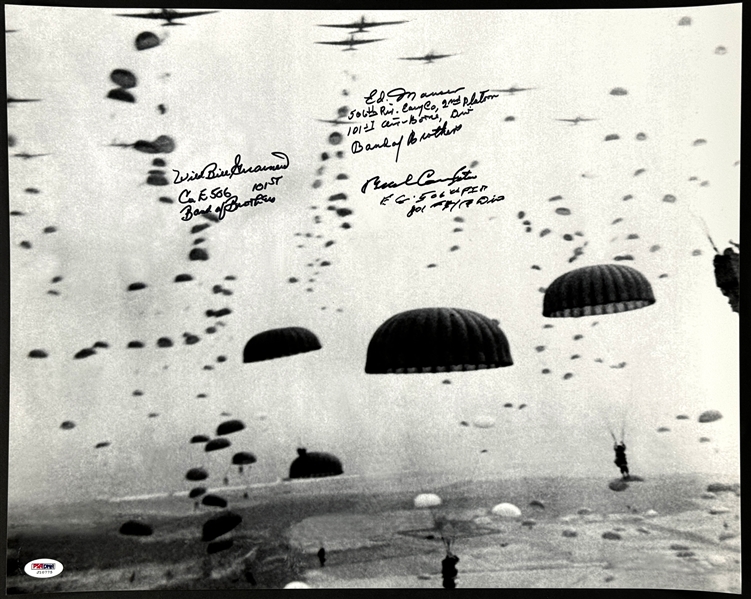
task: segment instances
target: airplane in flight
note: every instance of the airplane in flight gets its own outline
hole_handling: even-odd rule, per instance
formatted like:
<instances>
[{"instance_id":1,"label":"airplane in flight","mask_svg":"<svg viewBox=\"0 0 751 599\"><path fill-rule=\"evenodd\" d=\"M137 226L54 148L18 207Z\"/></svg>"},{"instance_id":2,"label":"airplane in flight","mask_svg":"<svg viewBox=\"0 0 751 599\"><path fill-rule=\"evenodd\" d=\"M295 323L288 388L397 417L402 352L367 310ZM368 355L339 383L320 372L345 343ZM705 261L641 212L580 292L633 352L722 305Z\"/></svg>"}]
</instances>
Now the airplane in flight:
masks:
<instances>
[{"instance_id":1,"label":"airplane in flight","mask_svg":"<svg viewBox=\"0 0 751 599\"><path fill-rule=\"evenodd\" d=\"M597 119L584 118L584 117L577 116L576 118L572 119L556 119L556 120L564 122L569 122L573 124L571 125L576 125L580 122L593 121Z\"/></svg>"},{"instance_id":2,"label":"airplane in flight","mask_svg":"<svg viewBox=\"0 0 751 599\"><path fill-rule=\"evenodd\" d=\"M381 41L385 41L385 38L378 39L358 40L354 39L354 34L351 34L349 39L340 41L332 41L314 42L318 44L336 45L349 46L342 51L352 51L356 50L355 45L357 45Z\"/></svg>"},{"instance_id":3,"label":"airplane in flight","mask_svg":"<svg viewBox=\"0 0 751 599\"><path fill-rule=\"evenodd\" d=\"M30 154L23 152L25 153L17 153L12 155L12 156L22 158L27 160L30 159L38 157L47 156L51 154Z\"/></svg>"},{"instance_id":4,"label":"airplane in flight","mask_svg":"<svg viewBox=\"0 0 751 599\"><path fill-rule=\"evenodd\" d=\"M512 87L505 89L500 89L490 90L488 91L495 92L500 92L507 93L510 95L514 95L516 92L532 90L536 88L517 88L516 86L512 86Z\"/></svg>"},{"instance_id":5,"label":"airplane in flight","mask_svg":"<svg viewBox=\"0 0 751 599\"><path fill-rule=\"evenodd\" d=\"M364 33L370 28L379 26L392 25L407 23L408 21L375 22L370 22L366 21L365 16L362 16L360 20L347 24L319 24L318 27L327 27L340 28L355 29L354 33Z\"/></svg>"},{"instance_id":6,"label":"airplane in flight","mask_svg":"<svg viewBox=\"0 0 751 599\"><path fill-rule=\"evenodd\" d=\"M400 60L418 60L425 61L425 64L431 64L436 60L448 57L457 56L455 55L444 55L436 54L431 51L427 54L423 56L419 57L401 57Z\"/></svg>"},{"instance_id":7,"label":"airplane in flight","mask_svg":"<svg viewBox=\"0 0 751 599\"><path fill-rule=\"evenodd\" d=\"M7 104L10 105L14 103L18 103L37 102L42 101L39 99L20 99L14 98L10 96L7 96Z\"/></svg>"},{"instance_id":8,"label":"airplane in flight","mask_svg":"<svg viewBox=\"0 0 751 599\"><path fill-rule=\"evenodd\" d=\"M346 125L357 124L357 122L353 121L345 121L338 119L334 120L331 120L315 119L319 122L326 123L334 125Z\"/></svg>"},{"instance_id":9,"label":"airplane in flight","mask_svg":"<svg viewBox=\"0 0 751 599\"><path fill-rule=\"evenodd\" d=\"M161 11L147 13L131 14L116 14L115 16L164 20L168 22L162 24L162 26L172 26L185 25L185 23L174 23L173 20L178 19L204 15L220 12L215 10L209 11L202 11L180 12L172 9L162 8Z\"/></svg>"}]
</instances>

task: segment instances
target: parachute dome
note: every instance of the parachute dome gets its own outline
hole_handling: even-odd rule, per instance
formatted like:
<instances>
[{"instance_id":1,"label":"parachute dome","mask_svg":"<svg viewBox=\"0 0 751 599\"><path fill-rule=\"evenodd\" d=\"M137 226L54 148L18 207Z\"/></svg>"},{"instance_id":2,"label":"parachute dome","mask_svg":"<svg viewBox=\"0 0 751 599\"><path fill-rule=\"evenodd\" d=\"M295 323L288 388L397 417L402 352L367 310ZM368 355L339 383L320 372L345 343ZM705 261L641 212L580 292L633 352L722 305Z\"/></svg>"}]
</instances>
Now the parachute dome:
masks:
<instances>
[{"instance_id":1,"label":"parachute dome","mask_svg":"<svg viewBox=\"0 0 751 599\"><path fill-rule=\"evenodd\" d=\"M435 494L427 493L417 495L414 499L414 506L417 508L428 508L433 507L440 506L442 502L439 496Z\"/></svg>"},{"instance_id":2,"label":"parachute dome","mask_svg":"<svg viewBox=\"0 0 751 599\"><path fill-rule=\"evenodd\" d=\"M156 47L160 45L159 38L154 34L150 32L142 32L136 37L135 41L135 45L137 50L141 51Z\"/></svg>"},{"instance_id":3,"label":"parachute dome","mask_svg":"<svg viewBox=\"0 0 751 599\"><path fill-rule=\"evenodd\" d=\"M231 446L231 442L227 439L220 437L208 442L205 447L205 451L208 452L214 451L226 448Z\"/></svg>"},{"instance_id":4,"label":"parachute dome","mask_svg":"<svg viewBox=\"0 0 751 599\"><path fill-rule=\"evenodd\" d=\"M48 357L48 356L47 352L41 349L34 349L29 352L28 357L31 358L44 358Z\"/></svg>"},{"instance_id":5,"label":"parachute dome","mask_svg":"<svg viewBox=\"0 0 751 599\"><path fill-rule=\"evenodd\" d=\"M606 264L586 267L573 270L560 276L552 282L545 292L543 308L543 315L547 317L576 317L624 312L645 307L654 304L655 300L650 283L641 273L634 268L618 264Z\"/></svg>"},{"instance_id":6,"label":"parachute dome","mask_svg":"<svg viewBox=\"0 0 751 599\"><path fill-rule=\"evenodd\" d=\"M331 454L323 452L307 452L303 447L298 450L298 457L291 463L289 473L289 479L325 477L341 475L343 471L341 462L338 458Z\"/></svg>"},{"instance_id":7,"label":"parachute dome","mask_svg":"<svg viewBox=\"0 0 751 599\"><path fill-rule=\"evenodd\" d=\"M239 420L230 420L220 424L216 431L217 436L220 436L243 430L246 426Z\"/></svg>"},{"instance_id":8,"label":"parachute dome","mask_svg":"<svg viewBox=\"0 0 751 599\"><path fill-rule=\"evenodd\" d=\"M190 443L204 443L209 441L209 437L208 437L204 435L196 435L191 438Z\"/></svg>"},{"instance_id":9,"label":"parachute dome","mask_svg":"<svg viewBox=\"0 0 751 599\"><path fill-rule=\"evenodd\" d=\"M295 355L321 349L321 345L316 335L309 330L301 327L289 327L267 330L252 337L245 346L243 353L243 363L248 363Z\"/></svg>"},{"instance_id":10,"label":"parachute dome","mask_svg":"<svg viewBox=\"0 0 751 599\"><path fill-rule=\"evenodd\" d=\"M134 96L129 92L123 89L119 88L115 88L108 92L107 97L111 99L131 103L135 103L136 101Z\"/></svg>"},{"instance_id":11,"label":"parachute dome","mask_svg":"<svg viewBox=\"0 0 751 599\"><path fill-rule=\"evenodd\" d=\"M147 524L132 520L131 520L124 523L119 530L120 534L128 536L148 536L154 533L152 527Z\"/></svg>"},{"instance_id":12,"label":"parachute dome","mask_svg":"<svg viewBox=\"0 0 751 599\"><path fill-rule=\"evenodd\" d=\"M213 542L208 544L207 549L207 554L212 554L229 549L234 545L234 540L230 538L228 539L224 539L220 541Z\"/></svg>"},{"instance_id":13,"label":"parachute dome","mask_svg":"<svg viewBox=\"0 0 751 599\"><path fill-rule=\"evenodd\" d=\"M202 504L204 505L222 508L227 507L228 503L224 498L214 495L209 494L203 497Z\"/></svg>"},{"instance_id":14,"label":"parachute dome","mask_svg":"<svg viewBox=\"0 0 751 599\"><path fill-rule=\"evenodd\" d=\"M252 453L248 452L239 452L233 456L232 460L232 464L237 465L245 465L252 464L256 462L256 457Z\"/></svg>"},{"instance_id":15,"label":"parachute dome","mask_svg":"<svg viewBox=\"0 0 751 599\"><path fill-rule=\"evenodd\" d=\"M516 518L521 516L522 514L520 509L514 505L509 503L502 503L495 506L491 509L492 514L503 517L508 518Z\"/></svg>"},{"instance_id":16,"label":"parachute dome","mask_svg":"<svg viewBox=\"0 0 751 599\"><path fill-rule=\"evenodd\" d=\"M110 79L121 88L126 89L136 87L137 83L136 76L130 71L123 69L114 69L110 75Z\"/></svg>"},{"instance_id":17,"label":"parachute dome","mask_svg":"<svg viewBox=\"0 0 751 599\"><path fill-rule=\"evenodd\" d=\"M70 421L65 421L61 423L60 428L64 430L69 430L73 429L76 426L74 422Z\"/></svg>"},{"instance_id":18,"label":"parachute dome","mask_svg":"<svg viewBox=\"0 0 751 599\"><path fill-rule=\"evenodd\" d=\"M489 416L480 416L473 421L474 426L481 429L492 428L495 424L495 419Z\"/></svg>"},{"instance_id":19,"label":"parachute dome","mask_svg":"<svg viewBox=\"0 0 751 599\"><path fill-rule=\"evenodd\" d=\"M513 364L507 338L496 322L478 313L469 310L450 308L423 308L399 313L386 320L375 332L368 346L365 372L371 374L464 371L505 367Z\"/></svg>"},{"instance_id":20,"label":"parachute dome","mask_svg":"<svg viewBox=\"0 0 751 599\"><path fill-rule=\"evenodd\" d=\"M228 512L210 519L203 524L202 541L207 542L212 541L237 527L242 521L242 517L232 512Z\"/></svg>"},{"instance_id":21,"label":"parachute dome","mask_svg":"<svg viewBox=\"0 0 751 599\"><path fill-rule=\"evenodd\" d=\"M194 487L189 493L189 498L195 498L205 494L207 490L205 487Z\"/></svg>"},{"instance_id":22,"label":"parachute dome","mask_svg":"<svg viewBox=\"0 0 751 599\"><path fill-rule=\"evenodd\" d=\"M722 418L722 414L718 411L714 410L710 410L702 413L698 418L698 422L703 423L708 423L716 421Z\"/></svg>"},{"instance_id":23,"label":"parachute dome","mask_svg":"<svg viewBox=\"0 0 751 599\"><path fill-rule=\"evenodd\" d=\"M186 479L192 481L197 481L204 480L208 478L208 474L206 470L202 468L191 468L186 474Z\"/></svg>"}]
</instances>

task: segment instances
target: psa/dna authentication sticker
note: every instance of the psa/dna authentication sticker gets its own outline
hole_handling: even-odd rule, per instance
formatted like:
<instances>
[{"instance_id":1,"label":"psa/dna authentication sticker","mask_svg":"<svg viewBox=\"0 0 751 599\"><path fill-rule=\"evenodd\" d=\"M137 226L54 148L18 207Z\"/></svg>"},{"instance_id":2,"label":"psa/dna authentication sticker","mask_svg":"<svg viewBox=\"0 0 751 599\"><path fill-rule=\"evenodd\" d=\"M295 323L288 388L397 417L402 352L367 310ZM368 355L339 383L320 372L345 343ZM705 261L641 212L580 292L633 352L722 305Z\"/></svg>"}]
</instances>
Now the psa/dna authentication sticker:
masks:
<instances>
[{"instance_id":1,"label":"psa/dna authentication sticker","mask_svg":"<svg viewBox=\"0 0 751 599\"><path fill-rule=\"evenodd\" d=\"M24 570L26 574L38 578L47 578L56 576L63 571L63 565L56 560L44 558L40 558L31 561L25 565Z\"/></svg>"}]
</instances>

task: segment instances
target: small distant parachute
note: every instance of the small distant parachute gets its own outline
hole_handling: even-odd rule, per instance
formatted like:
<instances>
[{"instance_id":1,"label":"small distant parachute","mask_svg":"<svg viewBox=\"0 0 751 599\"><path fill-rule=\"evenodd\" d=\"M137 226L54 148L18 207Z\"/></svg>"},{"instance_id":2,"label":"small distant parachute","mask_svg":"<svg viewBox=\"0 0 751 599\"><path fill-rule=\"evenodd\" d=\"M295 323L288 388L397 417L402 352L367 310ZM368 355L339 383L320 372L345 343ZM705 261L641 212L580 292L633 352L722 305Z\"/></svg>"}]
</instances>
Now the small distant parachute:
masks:
<instances>
[{"instance_id":1,"label":"small distant parachute","mask_svg":"<svg viewBox=\"0 0 751 599\"><path fill-rule=\"evenodd\" d=\"M711 439L707 437L700 437L699 440L700 443L706 443L711 441Z\"/></svg>"},{"instance_id":2,"label":"small distant parachute","mask_svg":"<svg viewBox=\"0 0 751 599\"><path fill-rule=\"evenodd\" d=\"M150 525L133 520L129 520L122 525L119 530L119 533L126 536L149 536L153 534L153 529Z\"/></svg>"},{"instance_id":3,"label":"small distant parachute","mask_svg":"<svg viewBox=\"0 0 751 599\"><path fill-rule=\"evenodd\" d=\"M668 203L674 203L678 200L677 199L674 195L670 194L666 194L663 198L662 201Z\"/></svg>"},{"instance_id":4,"label":"small distant parachute","mask_svg":"<svg viewBox=\"0 0 751 599\"><path fill-rule=\"evenodd\" d=\"M141 51L156 47L160 45L160 41L158 37L154 34L150 32L143 32L139 33L135 39L135 45L137 50Z\"/></svg>"},{"instance_id":5,"label":"small distant parachute","mask_svg":"<svg viewBox=\"0 0 751 599\"><path fill-rule=\"evenodd\" d=\"M119 88L114 88L107 93L107 98L120 101L131 103L135 103L136 101L135 97L129 92L123 89Z\"/></svg>"},{"instance_id":6,"label":"small distant parachute","mask_svg":"<svg viewBox=\"0 0 751 599\"><path fill-rule=\"evenodd\" d=\"M500 503L493 507L491 511L492 514L498 516L506 518L516 518L522 516L521 510L516 506L512 504L508 503Z\"/></svg>"},{"instance_id":7,"label":"small distant parachute","mask_svg":"<svg viewBox=\"0 0 751 599\"><path fill-rule=\"evenodd\" d=\"M685 16L678 21L678 25L681 26L689 26L693 23L691 17Z\"/></svg>"},{"instance_id":8,"label":"small distant parachute","mask_svg":"<svg viewBox=\"0 0 751 599\"><path fill-rule=\"evenodd\" d=\"M163 173L159 173L153 172L155 173L150 173L147 177L146 182L148 185L157 186L164 186L169 185L169 180L165 177Z\"/></svg>"},{"instance_id":9,"label":"small distant parachute","mask_svg":"<svg viewBox=\"0 0 751 599\"><path fill-rule=\"evenodd\" d=\"M343 140L343 136L338 132L334 131L336 132L331 133L328 139L329 143L332 145L336 145L340 144Z\"/></svg>"},{"instance_id":10,"label":"small distant parachute","mask_svg":"<svg viewBox=\"0 0 751 599\"><path fill-rule=\"evenodd\" d=\"M227 512L208 520L203 524L202 536L201 540L205 542L212 541L221 536L229 532L241 524L242 520L241 516L232 512Z\"/></svg>"},{"instance_id":11,"label":"small distant parachute","mask_svg":"<svg viewBox=\"0 0 751 599\"><path fill-rule=\"evenodd\" d=\"M430 493L424 493L416 496L413 501L414 506L419 509L435 507L440 506L442 503L441 499L438 495Z\"/></svg>"},{"instance_id":12,"label":"small distant parachute","mask_svg":"<svg viewBox=\"0 0 751 599\"><path fill-rule=\"evenodd\" d=\"M104 442L100 442L95 445L95 449L104 448L105 448L111 445L111 442L105 441Z\"/></svg>"},{"instance_id":13,"label":"small distant parachute","mask_svg":"<svg viewBox=\"0 0 751 599\"><path fill-rule=\"evenodd\" d=\"M232 464L239 466L239 473L242 474L244 469L244 466L253 464L257 462L255 455L249 452L240 452L233 455L232 460Z\"/></svg>"},{"instance_id":14,"label":"small distant parachute","mask_svg":"<svg viewBox=\"0 0 751 599\"><path fill-rule=\"evenodd\" d=\"M109 346L110 345L106 342L102 341L98 341L94 343L93 347L96 348L108 348Z\"/></svg>"},{"instance_id":15,"label":"small distant parachute","mask_svg":"<svg viewBox=\"0 0 751 599\"><path fill-rule=\"evenodd\" d=\"M298 457L290 464L289 475L289 479L310 478L325 477L341 475L343 472L341 461L335 456L329 453L321 452L309 452L304 448L297 448Z\"/></svg>"},{"instance_id":16,"label":"small distant parachute","mask_svg":"<svg viewBox=\"0 0 751 599\"><path fill-rule=\"evenodd\" d=\"M305 353L321 349L320 342L314 333L304 327L285 327L287 328L271 329L253 336L246 344L243 351L243 363L250 363Z\"/></svg>"},{"instance_id":17,"label":"small distant parachute","mask_svg":"<svg viewBox=\"0 0 751 599\"><path fill-rule=\"evenodd\" d=\"M74 359L83 359L91 356L96 354L96 350L89 348L84 348L78 352L74 355Z\"/></svg>"},{"instance_id":18,"label":"small distant parachute","mask_svg":"<svg viewBox=\"0 0 751 599\"><path fill-rule=\"evenodd\" d=\"M204 496L202 500L202 504L209 506L223 508L227 507L228 503L225 499L221 497L216 495L209 494Z\"/></svg>"},{"instance_id":19,"label":"small distant parachute","mask_svg":"<svg viewBox=\"0 0 751 599\"><path fill-rule=\"evenodd\" d=\"M617 88L613 88L610 92L610 95L620 96L624 96L628 94L628 92L625 88L619 87L615 87Z\"/></svg>"},{"instance_id":20,"label":"small distant parachute","mask_svg":"<svg viewBox=\"0 0 751 599\"><path fill-rule=\"evenodd\" d=\"M245 426L243 422L239 420L230 420L220 424L216 432L217 436L221 436L229 434L243 430Z\"/></svg>"},{"instance_id":21,"label":"small distant parachute","mask_svg":"<svg viewBox=\"0 0 751 599\"><path fill-rule=\"evenodd\" d=\"M723 417L719 411L713 410L709 410L702 413L698 418L698 422L703 423L708 423L713 422L719 420Z\"/></svg>"},{"instance_id":22,"label":"small distant parachute","mask_svg":"<svg viewBox=\"0 0 751 599\"><path fill-rule=\"evenodd\" d=\"M129 291L133 291L143 289L147 287L148 286L144 283L140 282L136 282L130 284L127 289Z\"/></svg>"},{"instance_id":23,"label":"small distant parachute","mask_svg":"<svg viewBox=\"0 0 751 599\"><path fill-rule=\"evenodd\" d=\"M513 364L508 342L505 335L497 323L483 315L469 310L450 308L423 308L399 313L389 318L375 331L368 346L365 370L368 374L466 371L506 367Z\"/></svg>"},{"instance_id":24,"label":"small distant parachute","mask_svg":"<svg viewBox=\"0 0 751 599\"><path fill-rule=\"evenodd\" d=\"M208 491L205 487L196 487L192 489L191 489L189 493L189 498L195 498L199 497L203 495Z\"/></svg>"},{"instance_id":25,"label":"small distant parachute","mask_svg":"<svg viewBox=\"0 0 751 599\"><path fill-rule=\"evenodd\" d=\"M608 485L610 489L614 491L619 492L623 491L629 488L629 486L625 480L621 479L614 479Z\"/></svg>"},{"instance_id":26,"label":"small distant parachute","mask_svg":"<svg viewBox=\"0 0 751 599\"><path fill-rule=\"evenodd\" d=\"M567 208L562 207L555 209L555 213L559 215L569 215L571 214L571 210Z\"/></svg>"},{"instance_id":27,"label":"small distant parachute","mask_svg":"<svg viewBox=\"0 0 751 599\"><path fill-rule=\"evenodd\" d=\"M541 230L539 235L541 236L539 237L543 237L551 233L551 230L546 228L542 230Z\"/></svg>"},{"instance_id":28,"label":"small distant parachute","mask_svg":"<svg viewBox=\"0 0 751 599\"><path fill-rule=\"evenodd\" d=\"M185 282L193 280L193 277L189 274L179 274L175 277L174 282Z\"/></svg>"},{"instance_id":29,"label":"small distant parachute","mask_svg":"<svg viewBox=\"0 0 751 599\"><path fill-rule=\"evenodd\" d=\"M144 343L140 341L134 340L135 341L130 341L127 346L127 348L142 348L144 347Z\"/></svg>"},{"instance_id":30,"label":"small distant parachute","mask_svg":"<svg viewBox=\"0 0 751 599\"><path fill-rule=\"evenodd\" d=\"M479 416L473 420L473 425L478 428L485 429L494 427L496 422L494 418L489 416Z\"/></svg>"},{"instance_id":31,"label":"small distant parachute","mask_svg":"<svg viewBox=\"0 0 751 599\"><path fill-rule=\"evenodd\" d=\"M565 373L562 378L565 380L568 380L574 376L573 373L567 372L569 373Z\"/></svg>"},{"instance_id":32,"label":"small distant parachute","mask_svg":"<svg viewBox=\"0 0 751 599\"><path fill-rule=\"evenodd\" d=\"M65 421L61 423L60 428L63 430L71 430L75 428L76 424L72 421Z\"/></svg>"},{"instance_id":33,"label":"small distant parachute","mask_svg":"<svg viewBox=\"0 0 751 599\"><path fill-rule=\"evenodd\" d=\"M208 253L205 249L196 247L191 250L188 257L190 261L205 261L209 259Z\"/></svg>"},{"instance_id":34,"label":"small distant parachute","mask_svg":"<svg viewBox=\"0 0 751 599\"><path fill-rule=\"evenodd\" d=\"M526 403L525 403L523 403L519 405L518 408L520 410L528 406L527 405Z\"/></svg>"},{"instance_id":35,"label":"small distant parachute","mask_svg":"<svg viewBox=\"0 0 751 599\"><path fill-rule=\"evenodd\" d=\"M692 145L695 146L699 146L704 145L707 143L706 139L705 139L700 138L695 140L694 141Z\"/></svg>"},{"instance_id":36,"label":"small distant parachute","mask_svg":"<svg viewBox=\"0 0 751 599\"><path fill-rule=\"evenodd\" d=\"M110 77L113 83L124 89L129 89L137 86L137 77L131 72L124 69L116 69L111 72Z\"/></svg>"},{"instance_id":37,"label":"small distant parachute","mask_svg":"<svg viewBox=\"0 0 751 599\"><path fill-rule=\"evenodd\" d=\"M649 306L656 302L649 281L636 269L624 265L604 264L575 269L556 278L546 290L543 305L543 315L550 318L567 317L577 317L624 312Z\"/></svg>"},{"instance_id":38,"label":"small distant parachute","mask_svg":"<svg viewBox=\"0 0 751 599\"><path fill-rule=\"evenodd\" d=\"M681 415L677 415L676 418L678 420L688 420L689 418L689 416L688 415L680 414Z\"/></svg>"},{"instance_id":39,"label":"small distant parachute","mask_svg":"<svg viewBox=\"0 0 751 599\"><path fill-rule=\"evenodd\" d=\"M209 441L210 440L208 436L202 435L198 434L200 435L195 435L190 439L190 443L192 444L201 443L205 443Z\"/></svg>"},{"instance_id":40,"label":"small distant parachute","mask_svg":"<svg viewBox=\"0 0 751 599\"><path fill-rule=\"evenodd\" d=\"M604 139L604 141L618 140L621 137L617 134L608 134Z\"/></svg>"},{"instance_id":41,"label":"small distant parachute","mask_svg":"<svg viewBox=\"0 0 751 599\"><path fill-rule=\"evenodd\" d=\"M166 337L162 337L157 340L157 346L160 348L168 348L173 346L173 342L170 338Z\"/></svg>"},{"instance_id":42,"label":"small distant parachute","mask_svg":"<svg viewBox=\"0 0 751 599\"><path fill-rule=\"evenodd\" d=\"M222 437L218 437L206 443L205 448L205 452L210 452L220 450L231 446L231 442L227 439Z\"/></svg>"},{"instance_id":43,"label":"small distant parachute","mask_svg":"<svg viewBox=\"0 0 751 599\"><path fill-rule=\"evenodd\" d=\"M469 422L463 420L463 421L460 422L460 425L465 427L469 427L470 426Z\"/></svg>"},{"instance_id":44,"label":"small distant parachute","mask_svg":"<svg viewBox=\"0 0 751 599\"><path fill-rule=\"evenodd\" d=\"M716 47L714 53L718 55L723 55L727 53L727 48L721 45Z\"/></svg>"},{"instance_id":45,"label":"small distant parachute","mask_svg":"<svg viewBox=\"0 0 751 599\"><path fill-rule=\"evenodd\" d=\"M29 352L28 357L31 358L47 358L48 356L47 352L45 350L39 349L34 349Z\"/></svg>"},{"instance_id":46,"label":"small distant parachute","mask_svg":"<svg viewBox=\"0 0 751 599\"><path fill-rule=\"evenodd\" d=\"M188 470L185 477L187 480L194 481L199 481L207 479L209 475L205 469L201 468L193 468Z\"/></svg>"},{"instance_id":47,"label":"small distant parachute","mask_svg":"<svg viewBox=\"0 0 751 599\"><path fill-rule=\"evenodd\" d=\"M627 254L622 254L624 255L619 255L614 257L613 260L616 261L633 261L634 259L633 255Z\"/></svg>"},{"instance_id":48,"label":"small distant parachute","mask_svg":"<svg viewBox=\"0 0 751 599\"><path fill-rule=\"evenodd\" d=\"M544 503L542 501L538 500L531 500L529 504L530 507L537 507L541 509L545 509Z\"/></svg>"},{"instance_id":49,"label":"small distant parachute","mask_svg":"<svg viewBox=\"0 0 751 599\"><path fill-rule=\"evenodd\" d=\"M658 433L666 432L670 432L670 428L666 427L659 427L657 430Z\"/></svg>"}]
</instances>

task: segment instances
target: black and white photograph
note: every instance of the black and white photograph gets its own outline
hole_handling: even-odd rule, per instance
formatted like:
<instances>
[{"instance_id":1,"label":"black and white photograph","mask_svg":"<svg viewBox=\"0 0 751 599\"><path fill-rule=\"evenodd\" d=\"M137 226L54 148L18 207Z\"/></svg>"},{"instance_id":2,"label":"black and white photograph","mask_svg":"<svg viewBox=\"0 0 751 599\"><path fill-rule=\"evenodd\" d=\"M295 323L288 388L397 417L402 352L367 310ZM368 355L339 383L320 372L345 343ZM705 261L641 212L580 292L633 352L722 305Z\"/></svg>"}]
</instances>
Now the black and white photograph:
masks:
<instances>
[{"instance_id":1,"label":"black and white photograph","mask_svg":"<svg viewBox=\"0 0 751 599\"><path fill-rule=\"evenodd\" d=\"M492 10L330 10L204 7L146 8L123 4L121 8L4 4L10 305L6 558L6 594L47 594L116 591L246 591L265 589L627 589L741 593L739 328L740 288L741 3L655 8Z\"/></svg>"}]
</instances>

